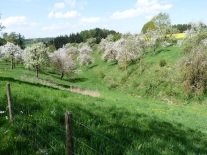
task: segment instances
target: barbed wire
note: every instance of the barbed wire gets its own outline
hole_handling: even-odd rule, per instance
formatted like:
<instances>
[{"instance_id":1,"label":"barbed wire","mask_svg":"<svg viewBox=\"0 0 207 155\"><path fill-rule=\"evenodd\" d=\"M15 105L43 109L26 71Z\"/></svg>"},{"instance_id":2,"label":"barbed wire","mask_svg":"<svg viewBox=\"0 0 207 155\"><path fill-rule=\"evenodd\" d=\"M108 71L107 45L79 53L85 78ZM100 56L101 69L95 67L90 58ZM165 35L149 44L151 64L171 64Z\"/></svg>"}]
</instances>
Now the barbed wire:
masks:
<instances>
[{"instance_id":1,"label":"barbed wire","mask_svg":"<svg viewBox=\"0 0 207 155\"><path fill-rule=\"evenodd\" d=\"M126 149L127 148L118 143L114 140L110 138L109 138L102 134L92 129L83 123L71 118L71 120L75 123L97 135L104 139L105 139L118 146L124 148L122 149ZM32 107L27 107L25 104L19 107L15 106L12 107L14 111L18 112L20 114L16 114L15 113L14 118L20 118L21 120L21 116L26 116L27 118L29 114L30 116L30 111L34 111L30 108ZM47 145L51 148L50 149L56 150L56 148L46 141L47 140L38 133L40 132L35 132L35 136L39 137L40 138L38 139L35 138L35 143L39 143L38 144L37 146L39 151L43 154L45 154L45 152L40 148L45 148L43 144L41 143L42 142ZM37 128L44 133L48 135L58 144L62 145L62 143L49 133L44 130L37 122L37 119L31 119L31 117L27 119L29 122L30 123L34 123L36 128L37 130ZM102 153L98 151L82 141L77 138L73 136L72 138L77 142L80 143L86 147L100 155L102 155ZM15 120L16 126L17 124L19 128L20 126L20 130L17 136L17 137L21 135L23 130L25 128L25 124L24 120L22 124L16 121ZM67 132L58 127L52 126L54 129L58 129L60 131L65 134ZM34 139L27 138L28 141L32 144L34 143ZM29 137L33 137L33 135L31 136L25 129L24 133ZM8 112L8 107L7 105L5 112L5 113ZM71 153L75 155L75 153L69 150ZM46 122L44 122L48 124L50 123ZM46 147L47 149L45 150L48 150L48 148Z\"/></svg>"},{"instance_id":2,"label":"barbed wire","mask_svg":"<svg viewBox=\"0 0 207 155\"><path fill-rule=\"evenodd\" d=\"M103 154L101 153L88 145L74 137L72 137L73 139L80 143L84 145L95 152L101 155Z\"/></svg>"},{"instance_id":3,"label":"barbed wire","mask_svg":"<svg viewBox=\"0 0 207 155\"><path fill-rule=\"evenodd\" d=\"M56 148L46 141L47 140L43 137L42 137L37 131L35 135L39 137L42 142L45 142L43 143L51 147L49 148L55 151L56 151ZM36 141L35 142L30 140L31 139L28 139L30 142L32 144L36 142L40 145L41 145L42 148L46 148L42 145L44 144L41 144L39 140L35 139ZM45 132L43 128L38 125L36 124L38 123L35 123L36 127L37 127L46 134L46 132L48 136L48 133L46 131ZM50 134L49 135L53 140L57 142L61 145L61 143L54 137ZM28 134L28 137L32 137L31 136L28 132L24 131L27 136ZM41 148L37 146L38 148L41 152L41 153L45 154L45 152L43 152ZM21 126L22 125L16 122L15 123L19 125L17 126ZM70 151L71 153L75 155L75 153ZM48 148L47 149L48 151Z\"/></svg>"},{"instance_id":4,"label":"barbed wire","mask_svg":"<svg viewBox=\"0 0 207 155\"><path fill-rule=\"evenodd\" d=\"M45 133L47 134L54 140L58 143L61 144L56 138L49 133L48 134L45 130L44 132L44 129L37 124L36 123L37 127L38 127ZM75 155L75 153L69 150L71 153Z\"/></svg>"},{"instance_id":5,"label":"barbed wire","mask_svg":"<svg viewBox=\"0 0 207 155\"><path fill-rule=\"evenodd\" d=\"M43 141L48 145L54 150L56 150L54 146L50 145L51 144L47 142L42 136L37 133L36 135L41 138L42 142ZM39 142L39 141L38 140L38 142Z\"/></svg>"},{"instance_id":6,"label":"barbed wire","mask_svg":"<svg viewBox=\"0 0 207 155\"><path fill-rule=\"evenodd\" d=\"M39 148L40 152L43 154L49 154L44 152L43 152L41 148ZM42 146L43 149L43 145L41 145L41 144L38 140L37 143Z\"/></svg>"},{"instance_id":7,"label":"barbed wire","mask_svg":"<svg viewBox=\"0 0 207 155\"><path fill-rule=\"evenodd\" d=\"M47 131L43 131L45 130L37 124L35 125L40 128L43 132L47 134L54 140L59 143L60 143L57 139L52 136L50 135L52 134L45 132Z\"/></svg>"},{"instance_id":8,"label":"barbed wire","mask_svg":"<svg viewBox=\"0 0 207 155\"><path fill-rule=\"evenodd\" d=\"M87 129L91 131L97 135L98 135L103 138L104 138L113 143L117 145L118 145L124 149L126 149L126 147L124 147L124 146L109 138L98 132L93 130L89 127L85 125L84 124L79 122L80 121L77 121L72 118L72 121L78 124Z\"/></svg>"},{"instance_id":9,"label":"barbed wire","mask_svg":"<svg viewBox=\"0 0 207 155\"><path fill-rule=\"evenodd\" d=\"M128 149L126 147L112 139L92 129L83 123L76 120L72 118L70 118L72 122L73 122L90 131L96 135L100 136L102 138L107 140L112 143L118 147L120 147L124 149L124 150ZM38 121L43 121L40 119L35 119L31 121L29 121L33 118L29 117L27 120L31 123L33 123L42 131L51 137L57 143L62 145L63 144L59 141L53 136L49 133L45 131L44 130L37 122ZM24 116L28 117L30 112L29 112L30 110L28 106L27 109L22 110L16 107L13 107L14 110L20 114L15 115L16 118L20 118L22 114L22 116ZM79 140L75 137L73 137L74 139L75 140L85 146L97 153L100 154L102 154L101 153L85 143ZM67 132L62 129L63 128L56 127L52 125L48 122L43 122L46 124L52 127L56 130L60 131L65 134ZM45 141L39 133L36 133L37 136L41 138L41 140ZM55 148L47 142L48 145L53 149ZM40 144L43 148L43 145L38 141L37 140L38 144ZM76 153L72 152L70 152L74 154ZM39 148L40 150L42 149L40 148ZM28 132L27 134L29 135Z\"/></svg>"},{"instance_id":10,"label":"barbed wire","mask_svg":"<svg viewBox=\"0 0 207 155\"><path fill-rule=\"evenodd\" d=\"M22 132L25 125L24 123L22 126L22 128L20 132L17 137L20 135L21 135ZM29 133L25 131L23 132L29 137L31 137ZM42 144L38 141L35 141L43 148L44 148ZM43 150L38 146L37 146L40 151L40 152L44 154L45 153L41 151ZM31 141L28 137L27 140L32 144L35 142ZM17 127L22 125L17 122L14 123L19 125Z\"/></svg>"}]
</instances>

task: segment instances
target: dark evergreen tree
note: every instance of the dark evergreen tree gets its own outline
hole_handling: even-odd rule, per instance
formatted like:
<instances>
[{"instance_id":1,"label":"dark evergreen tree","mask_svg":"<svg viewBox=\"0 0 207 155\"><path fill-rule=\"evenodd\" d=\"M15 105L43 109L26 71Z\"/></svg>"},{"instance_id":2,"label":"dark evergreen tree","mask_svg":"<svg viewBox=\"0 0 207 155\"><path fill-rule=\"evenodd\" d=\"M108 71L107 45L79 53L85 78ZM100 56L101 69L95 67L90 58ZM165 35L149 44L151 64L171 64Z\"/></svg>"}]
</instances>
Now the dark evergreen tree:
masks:
<instances>
[{"instance_id":1,"label":"dark evergreen tree","mask_svg":"<svg viewBox=\"0 0 207 155\"><path fill-rule=\"evenodd\" d=\"M22 50L23 49L25 48L25 40L24 35L23 37L20 33L18 34L14 32L9 33L11 34L5 33L3 35L3 39L5 39L7 41L19 46Z\"/></svg>"},{"instance_id":2,"label":"dark evergreen tree","mask_svg":"<svg viewBox=\"0 0 207 155\"><path fill-rule=\"evenodd\" d=\"M177 28L177 30L181 33L182 33L188 29L192 28L191 27L191 24L177 24L172 26L175 28Z\"/></svg>"},{"instance_id":3,"label":"dark evergreen tree","mask_svg":"<svg viewBox=\"0 0 207 155\"><path fill-rule=\"evenodd\" d=\"M6 44L6 40L2 38L0 38L0 46L1 46Z\"/></svg>"},{"instance_id":4,"label":"dark evergreen tree","mask_svg":"<svg viewBox=\"0 0 207 155\"><path fill-rule=\"evenodd\" d=\"M68 35L63 36L59 36L55 38L54 39L53 43L54 43L55 48L58 49L62 47L64 47L62 46L68 43L78 43L85 42L90 38L95 38L97 44L100 43L100 42L102 38L106 38L107 36L111 34L116 35L116 38L119 38L120 34L120 33L115 32L117 31L103 29L97 28L94 29L81 31L80 33L71 33L68 37Z\"/></svg>"}]
</instances>

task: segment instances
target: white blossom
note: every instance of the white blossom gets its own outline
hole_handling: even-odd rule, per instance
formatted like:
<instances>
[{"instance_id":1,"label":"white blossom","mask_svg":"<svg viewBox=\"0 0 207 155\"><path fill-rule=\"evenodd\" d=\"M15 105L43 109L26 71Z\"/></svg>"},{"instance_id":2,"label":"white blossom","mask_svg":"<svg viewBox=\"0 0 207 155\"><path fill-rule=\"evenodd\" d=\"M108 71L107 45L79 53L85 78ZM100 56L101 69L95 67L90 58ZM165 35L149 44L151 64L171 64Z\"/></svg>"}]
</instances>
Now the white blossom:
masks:
<instances>
[{"instance_id":1,"label":"white blossom","mask_svg":"<svg viewBox=\"0 0 207 155\"><path fill-rule=\"evenodd\" d=\"M192 37L199 33L205 25L203 22L192 22L191 24L190 22L191 28L185 31L185 34L186 36L191 38Z\"/></svg>"},{"instance_id":2,"label":"white blossom","mask_svg":"<svg viewBox=\"0 0 207 155\"><path fill-rule=\"evenodd\" d=\"M0 111L0 114L4 114L6 112L4 111Z\"/></svg>"},{"instance_id":3,"label":"white blossom","mask_svg":"<svg viewBox=\"0 0 207 155\"><path fill-rule=\"evenodd\" d=\"M14 67L14 63L17 62L22 61L22 55L23 51L22 50L19 46L13 44L13 43L8 42L3 46L1 46L0 53L0 57L6 60L11 60L12 69Z\"/></svg>"},{"instance_id":4,"label":"white blossom","mask_svg":"<svg viewBox=\"0 0 207 155\"><path fill-rule=\"evenodd\" d=\"M102 59L109 62L116 61L117 61L117 56L119 52L123 46L125 40L122 38L120 39L115 42L109 42L106 44L105 45L105 51L102 57Z\"/></svg>"},{"instance_id":5,"label":"white blossom","mask_svg":"<svg viewBox=\"0 0 207 155\"><path fill-rule=\"evenodd\" d=\"M201 43L202 44L206 47L207 47L207 38L206 38L202 40Z\"/></svg>"},{"instance_id":6,"label":"white blossom","mask_svg":"<svg viewBox=\"0 0 207 155\"><path fill-rule=\"evenodd\" d=\"M118 61L118 65L121 67L124 67L126 69L131 62L137 60L141 55L139 51L141 51L138 49L140 49L137 42L135 41L135 37L134 35L131 35L127 36L123 41L123 37L120 41L117 51L118 51L116 59Z\"/></svg>"},{"instance_id":7,"label":"white blossom","mask_svg":"<svg viewBox=\"0 0 207 155\"><path fill-rule=\"evenodd\" d=\"M164 42L163 41L161 45L163 45L161 46L165 48L171 45L169 42L165 41Z\"/></svg>"},{"instance_id":8,"label":"white blossom","mask_svg":"<svg viewBox=\"0 0 207 155\"><path fill-rule=\"evenodd\" d=\"M32 68L32 67L36 69L36 77L38 77L38 72L39 68L43 65L47 65L49 62L48 50L50 49L46 48L46 45L40 42L40 43L33 44L31 47L27 47L24 51L23 57L24 61L24 64L26 68Z\"/></svg>"},{"instance_id":9,"label":"white blossom","mask_svg":"<svg viewBox=\"0 0 207 155\"><path fill-rule=\"evenodd\" d=\"M108 45L109 44L113 44L114 43L112 37L113 39L113 35L108 35L107 38L103 39L105 38L102 38L100 43L99 44L98 49L99 51L103 51L103 53L106 49Z\"/></svg>"},{"instance_id":10,"label":"white blossom","mask_svg":"<svg viewBox=\"0 0 207 155\"><path fill-rule=\"evenodd\" d=\"M65 48L67 47L62 47L64 48L61 48L56 51L55 52L50 54L50 57L53 64L56 68L57 69L61 72L61 79L63 78L64 74L71 72L72 72L73 68L74 70L75 64L72 58L72 54L68 52L67 51L69 50ZM70 46L69 48L71 48Z\"/></svg>"},{"instance_id":11,"label":"white blossom","mask_svg":"<svg viewBox=\"0 0 207 155\"><path fill-rule=\"evenodd\" d=\"M92 50L89 46L85 44L86 45L84 45L79 49L80 53L77 59L79 63L81 66L84 65L88 66L94 62L94 60L90 55L90 54L92 51Z\"/></svg>"}]
</instances>

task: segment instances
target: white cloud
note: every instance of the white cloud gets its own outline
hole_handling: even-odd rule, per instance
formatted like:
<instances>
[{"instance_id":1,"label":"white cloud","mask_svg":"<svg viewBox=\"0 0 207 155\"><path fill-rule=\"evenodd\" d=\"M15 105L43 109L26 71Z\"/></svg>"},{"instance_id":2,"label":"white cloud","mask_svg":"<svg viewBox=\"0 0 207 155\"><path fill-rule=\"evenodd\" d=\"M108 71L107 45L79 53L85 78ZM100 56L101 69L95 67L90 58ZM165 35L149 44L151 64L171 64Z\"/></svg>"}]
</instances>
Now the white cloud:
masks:
<instances>
[{"instance_id":1,"label":"white cloud","mask_svg":"<svg viewBox=\"0 0 207 155\"><path fill-rule=\"evenodd\" d=\"M114 15L110 16L114 19L120 19L134 17L139 15L143 12L140 12L140 9L129 9L131 10L126 10L122 12L118 11L112 14Z\"/></svg>"},{"instance_id":2,"label":"white cloud","mask_svg":"<svg viewBox=\"0 0 207 155\"><path fill-rule=\"evenodd\" d=\"M46 31L50 31L63 30L73 27L75 27L75 25L71 25L70 23L61 23L59 24L54 24L50 26L43 27L42 30Z\"/></svg>"},{"instance_id":3,"label":"white cloud","mask_svg":"<svg viewBox=\"0 0 207 155\"><path fill-rule=\"evenodd\" d=\"M30 37L32 34L35 35L38 33L36 32L38 29L39 24L34 22L29 21L25 16L11 16L0 20L0 24L1 22L4 27L5 25L5 29L2 31L9 33L14 32L19 33L25 36L26 36L26 38Z\"/></svg>"},{"instance_id":4,"label":"white cloud","mask_svg":"<svg viewBox=\"0 0 207 155\"><path fill-rule=\"evenodd\" d=\"M71 18L78 17L80 14L76 11L70 11L63 13L64 12L59 12L51 11L48 16L50 18Z\"/></svg>"},{"instance_id":5,"label":"white cloud","mask_svg":"<svg viewBox=\"0 0 207 155\"><path fill-rule=\"evenodd\" d=\"M99 17L93 17L87 18L83 17L85 18L81 18L81 22L86 23L95 23L101 21L101 18Z\"/></svg>"},{"instance_id":6,"label":"white cloud","mask_svg":"<svg viewBox=\"0 0 207 155\"><path fill-rule=\"evenodd\" d=\"M65 8L65 3L61 2L63 3L55 3L54 6L56 9L60 9Z\"/></svg>"},{"instance_id":7,"label":"white cloud","mask_svg":"<svg viewBox=\"0 0 207 155\"><path fill-rule=\"evenodd\" d=\"M12 16L7 18L6 18L2 20L1 19L2 24L6 27L10 27L16 25L24 25L28 22L26 22L26 17L24 16Z\"/></svg>"},{"instance_id":8,"label":"white cloud","mask_svg":"<svg viewBox=\"0 0 207 155\"><path fill-rule=\"evenodd\" d=\"M143 7L148 7L157 3L157 0L137 0L136 5L137 8L142 6Z\"/></svg>"},{"instance_id":9,"label":"white cloud","mask_svg":"<svg viewBox=\"0 0 207 155\"><path fill-rule=\"evenodd\" d=\"M20 27L29 26L33 27L38 25L38 24L33 22L29 22L25 16L11 16L4 19L1 19L0 22L3 23L1 24L7 28L5 29L10 28L15 28Z\"/></svg>"},{"instance_id":10,"label":"white cloud","mask_svg":"<svg viewBox=\"0 0 207 155\"><path fill-rule=\"evenodd\" d=\"M135 17L141 15L146 15L148 18L158 12L170 9L171 7L172 9L172 4L168 3L168 1L166 0L165 1L161 0L137 0L136 5L135 3L135 8L122 11L118 11L112 14L111 18L115 19L119 19Z\"/></svg>"},{"instance_id":11,"label":"white cloud","mask_svg":"<svg viewBox=\"0 0 207 155\"><path fill-rule=\"evenodd\" d=\"M72 7L74 7L76 3L76 0L65 0L65 3Z\"/></svg>"},{"instance_id":12,"label":"white cloud","mask_svg":"<svg viewBox=\"0 0 207 155\"><path fill-rule=\"evenodd\" d=\"M79 8L82 10L89 4L85 1L81 1L80 3L79 1Z\"/></svg>"}]
</instances>

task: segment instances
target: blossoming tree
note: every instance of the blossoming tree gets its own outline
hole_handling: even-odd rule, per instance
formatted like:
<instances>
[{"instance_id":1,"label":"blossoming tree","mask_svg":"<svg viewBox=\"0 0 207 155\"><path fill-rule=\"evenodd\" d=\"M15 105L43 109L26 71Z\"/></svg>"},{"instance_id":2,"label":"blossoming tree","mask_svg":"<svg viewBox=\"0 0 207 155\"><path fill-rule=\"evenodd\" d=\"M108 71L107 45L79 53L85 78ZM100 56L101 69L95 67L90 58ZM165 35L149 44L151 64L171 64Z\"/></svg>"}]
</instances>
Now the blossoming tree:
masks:
<instances>
[{"instance_id":1,"label":"blossoming tree","mask_svg":"<svg viewBox=\"0 0 207 155\"><path fill-rule=\"evenodd\" d=\"M35 68L36 72L36 76L38 79L38 76L39 70L42 65L45 65L49 63L49 61L48 50L49 50L46 46L46 45L41 42L39 43L34 44L30 47L27 47L24 51L23 57L25 66L27 68Z\"/></svg>"},{"instance_id":2,"label":"blossoming tree","mask_svg":"<svg viewBox=\"0 0 207 155\"><path fill-rule=\"evenodd\" d=\"M11 61L11 68L12 70L15 66L15 64L16 62L21 60L22 58L22 52L23 52L20 47L13 44L13 43L8 42L3 46L1 48L1 54L0 54L2 58L7 60L10 59Z\"/></svg>"},{"instance_id":3,"label":"blossoming tree","mask_svg":"<svg viewBox=\"0 0 207 155\"><path fill-rule=\"evenodd\" d=\"M64 47L59 49L53 53L52 52L50 56L52 64L56 67L55 68L61 72L61 80L64 76L64 75L72 72L75 66L75 64L72 57L74 52L77 50L75 47Z\"/></svg>"},{"instance_id":4,"label":"blossoming tree","mask_svg":"<svg viewBox=\"0 0 207 155\"><path fill-rule=\"evenodd\" d=\"M121 46L117 46L117 51L118 51L116 59L118 63L119 67L127 69L127 68L130 64L132 62L136 60L141 56L140 53L140 48L138 42L135 41L135 35L128 34L128 35L122 37L125 37L121 39L122 41L122 42Z\"/></svg>"},{"instance_id":5,"label":"blossoming tree","mask_svg":"<svg viewBox=\"0 0 207 155\"><path fill-rule=\"evenodd\" d=\"M79 49L80 53L77 59L80 65L83 66L84 65L88 67L88 66L94 62L94 60L90 54L92 51L92 50L87 44L83 44L85 45L81 45L83 46Z\"/></svg>"}]
</instances>

